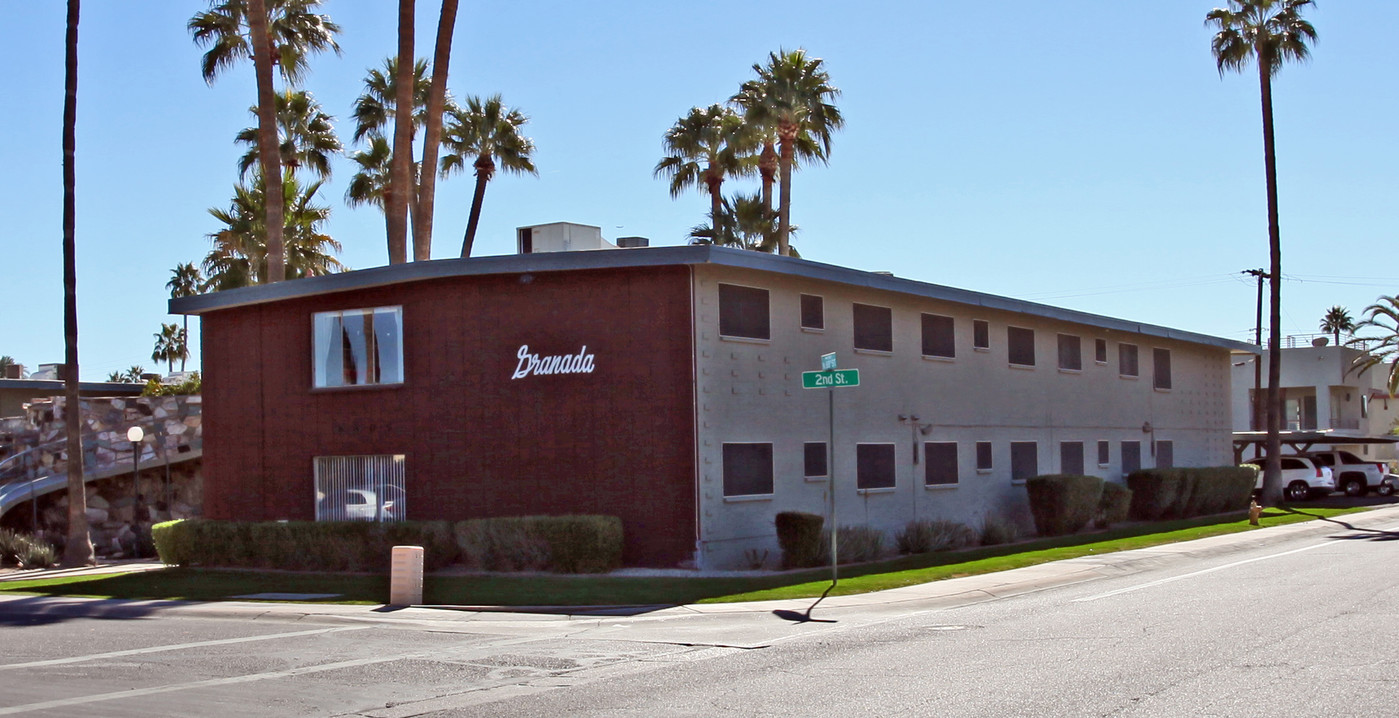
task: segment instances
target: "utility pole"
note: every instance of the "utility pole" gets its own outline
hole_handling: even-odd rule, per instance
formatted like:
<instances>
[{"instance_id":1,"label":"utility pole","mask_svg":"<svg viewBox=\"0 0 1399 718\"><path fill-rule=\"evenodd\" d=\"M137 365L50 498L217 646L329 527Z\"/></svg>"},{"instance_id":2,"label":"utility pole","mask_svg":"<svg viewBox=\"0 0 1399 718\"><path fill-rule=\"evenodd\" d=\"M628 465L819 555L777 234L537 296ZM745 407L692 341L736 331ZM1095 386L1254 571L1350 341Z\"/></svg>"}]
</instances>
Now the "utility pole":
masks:
<instances>
[{"instance_id":1,"label":"utility pole","mask_svg":"<svg viewBox=\"0 0 1399 718\"><path fill-rule=\"evenodd\" d=\"M1257 277L1257 290L1255 344L1260 348L1260 354L1254 359L1255 377L1253 408L1253 415L1250 427L1252 431L1261 431L1265 405L1261 387L1261 375L1262 351L1261 333L1263 290L1264 279L1271 279L1270 275L1263 269L1245 270L1241 273Z\"/></svg>"}]
</instances>

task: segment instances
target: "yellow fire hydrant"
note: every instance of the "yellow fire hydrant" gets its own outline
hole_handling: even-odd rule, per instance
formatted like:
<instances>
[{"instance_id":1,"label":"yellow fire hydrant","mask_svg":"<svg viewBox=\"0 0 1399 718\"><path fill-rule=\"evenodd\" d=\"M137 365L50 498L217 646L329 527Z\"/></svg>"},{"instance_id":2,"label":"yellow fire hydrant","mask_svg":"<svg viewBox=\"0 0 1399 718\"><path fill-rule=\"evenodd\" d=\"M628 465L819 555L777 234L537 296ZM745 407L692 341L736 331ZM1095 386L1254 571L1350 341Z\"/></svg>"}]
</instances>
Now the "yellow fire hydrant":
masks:
<instances>
[{"instance_id":1,"label":"yellow fire hydrant","mask_svg":"<svg viewBox=\"0 0 1399 718\"><path fill-rule=\"evenodd\" d=\"M1250 502L1249 517L1250 525L1255 526L1259 526L1259 519L1262 509L1262 507L1254 500Z\"/></svg>"}]
</instances>

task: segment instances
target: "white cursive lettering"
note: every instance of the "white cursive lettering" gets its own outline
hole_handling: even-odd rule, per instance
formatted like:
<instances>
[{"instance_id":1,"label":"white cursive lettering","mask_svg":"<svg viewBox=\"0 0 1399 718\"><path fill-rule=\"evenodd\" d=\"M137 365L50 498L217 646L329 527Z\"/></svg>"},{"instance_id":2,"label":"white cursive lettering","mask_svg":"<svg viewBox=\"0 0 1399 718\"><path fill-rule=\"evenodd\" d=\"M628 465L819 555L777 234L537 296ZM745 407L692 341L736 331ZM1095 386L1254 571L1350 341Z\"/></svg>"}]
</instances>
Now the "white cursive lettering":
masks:
<instances>
[{"instance_id":1,"label":"white cursive lettering","mask_svg":"<svg viewBox=\"0 0 1399 718\"><path fill-rule=\"evenodd\" d=\"M576 355L557 355L541 357L529 351L528 345L522 345L517 352L518 363L512 375L511 380L527 377L532 374L537 376L572 373L591 373L595 370L594 355L587 352L585 344Z\"/></svg>"}]
</instances>

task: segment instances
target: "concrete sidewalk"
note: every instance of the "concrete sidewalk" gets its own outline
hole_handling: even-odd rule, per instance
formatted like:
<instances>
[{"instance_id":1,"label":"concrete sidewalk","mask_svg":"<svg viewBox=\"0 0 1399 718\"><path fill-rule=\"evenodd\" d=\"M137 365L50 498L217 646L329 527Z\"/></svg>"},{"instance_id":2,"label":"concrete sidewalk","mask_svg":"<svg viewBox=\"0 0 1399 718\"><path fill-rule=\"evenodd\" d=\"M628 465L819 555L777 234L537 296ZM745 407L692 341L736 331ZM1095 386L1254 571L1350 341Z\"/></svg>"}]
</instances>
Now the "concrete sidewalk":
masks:
<instances>
[{"instance_id":1,"label":"concrete sidewalk","mask_svg":"<svg viewBox=\"0 0 1399 718\"><path fill-rule=\"evenodd\" d=\"M766 601L645 608L559 608L555 613L523 612L502 607L428 606L397 608L306 603L139 601L33 596L0 596L0 618L46 621L79 618L135 619L170 616L323 623L372 623L443 631L515 635L567 634L619 640L662 641L752 648L833 625L865 625L901 616L1001 599L1054 587L1131 574L1262 547L1297 538L1339 536L1357 532L1399 536L1399 505L1344 516L1140 549L1065 560L1000 572L945 580L877 592L825 598L816 608L809 623L801 620L815 599ZM159 568L159 564L147 562L66 571L65 575ZM24 572L27 579L39 572Z\"/></svg>"}]
</instances>

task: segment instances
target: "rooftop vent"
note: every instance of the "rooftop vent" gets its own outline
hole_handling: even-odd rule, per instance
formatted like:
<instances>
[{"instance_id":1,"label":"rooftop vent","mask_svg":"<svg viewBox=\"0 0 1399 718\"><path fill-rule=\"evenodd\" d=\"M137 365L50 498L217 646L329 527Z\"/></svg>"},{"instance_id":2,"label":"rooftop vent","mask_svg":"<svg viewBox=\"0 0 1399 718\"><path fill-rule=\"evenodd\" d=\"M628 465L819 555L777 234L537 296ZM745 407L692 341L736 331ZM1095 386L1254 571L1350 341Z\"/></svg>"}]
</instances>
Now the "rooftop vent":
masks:
<instances>
[{"instance_id":1,"label":"rooftop vent","mask_svg":"<svg viewBox=\"0 0 1399 718\"><path fill-rule=\"evenodd\" d=\"M620 237L615 241L619 248L638 248L649 247L649 239L645 237L636 236Z\"/></svg>"}]
</instances>

